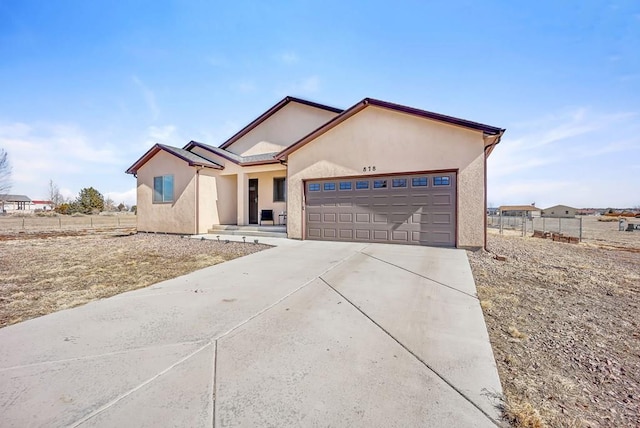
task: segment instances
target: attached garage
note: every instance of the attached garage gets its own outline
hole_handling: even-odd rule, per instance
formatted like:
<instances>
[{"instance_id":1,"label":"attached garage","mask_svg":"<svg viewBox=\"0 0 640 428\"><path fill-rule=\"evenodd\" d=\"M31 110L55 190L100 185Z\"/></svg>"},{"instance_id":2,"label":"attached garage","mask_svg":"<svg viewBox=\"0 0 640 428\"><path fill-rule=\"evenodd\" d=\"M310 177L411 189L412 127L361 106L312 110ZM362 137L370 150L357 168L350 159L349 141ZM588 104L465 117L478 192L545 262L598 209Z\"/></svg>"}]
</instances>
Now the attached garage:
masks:
<instances>
[{"instance_id":1,"label":"attached garage","mask_svg":"<svg viewBox=\"0 0 640 428\"><path fill-rule=\"evenodd\" d=\"M321 127L280 152L275 158L287 165L287 235L294 239L331 240L476 248L485 246L486 198L486 159L501 139L504 129L404 106L367 98L341 113Z\"/></svg>"},{"instance_id":2,"label":"attached garage","mask_svg":"<svg viewBox=\"0 0 640 428\"><path fill-rule=\"evenodd\" d=\"M391 243L421 245L456 246L456 172L447 172L414 174L348 177L336 179L306 180L305 185L305 235L307 239Z\"/></svg>"}]
</instances>

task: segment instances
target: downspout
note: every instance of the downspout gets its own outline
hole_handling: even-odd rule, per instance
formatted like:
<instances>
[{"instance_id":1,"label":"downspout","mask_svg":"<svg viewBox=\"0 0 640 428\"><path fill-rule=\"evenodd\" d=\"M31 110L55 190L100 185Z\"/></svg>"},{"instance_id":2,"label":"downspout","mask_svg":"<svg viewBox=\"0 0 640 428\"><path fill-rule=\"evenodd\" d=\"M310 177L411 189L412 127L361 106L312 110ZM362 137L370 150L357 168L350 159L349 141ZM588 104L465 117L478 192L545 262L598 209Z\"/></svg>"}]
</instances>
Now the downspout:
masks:
<instances>
[{"instance_id":1,"label":"downspout","mask_svg":"<svg viewBox=\"0 0 640 428\"><path fill-rule=\"evenodd\" d=\"M487 229L488 225L487 216L487 208L488 210L487 201L488 190L487 187L487 149L491 146L486 146L484 152L484 193L485 191L484 200L484 244L483 246L485 251L488 251L487 242Z\"/></svg>"},{"instance_id":2,"label":"downspout","mask_svg":"<svg viewBox=\"0 0 640 428\"><path fill-rule=\"evenodd\" d=\"M197 166L196 170L195 197L195 233L193 234L197 235L199 231L199 178L200 174L199 173L202 168Z\"/></svg>"},{"instance_id":3,"label":"downspout","mask_svg":"<svg viewBox=\"0 0 640 428\"><path fill-rule=\"evenodd\" d=\"M485 146L484 151L484 209L484 250L489 252L487 245L487 228L488 224L487 219L487 199L488 195L487 182L487 163L488 153L490 153L500 141L506 129L502 129L498 135L495 138L491 144Z\"/></svg>"}]
</instances>

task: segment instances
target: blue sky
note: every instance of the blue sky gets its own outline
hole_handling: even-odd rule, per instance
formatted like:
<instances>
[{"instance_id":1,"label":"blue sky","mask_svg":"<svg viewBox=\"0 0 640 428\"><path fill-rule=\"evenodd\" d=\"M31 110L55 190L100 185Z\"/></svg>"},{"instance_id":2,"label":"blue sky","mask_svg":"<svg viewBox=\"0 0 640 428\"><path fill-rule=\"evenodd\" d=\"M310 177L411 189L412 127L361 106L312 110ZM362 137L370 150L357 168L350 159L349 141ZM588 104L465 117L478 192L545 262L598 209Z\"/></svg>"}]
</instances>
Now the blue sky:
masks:
<instances>
[{"instance_id":1,"label":"blue sky","mask_svg":"<svg viewBox=\"0 0 640 428\"><path fill-rule=\"evenodd\" d=\"M640 3L636 1L548 1L528 2L490 1L360 1L223 2L207 1L54 1L0 0L0 146L8 151L13 167L13 193L44 199L51 178L66 196L76 196L81 188L92 186L119 203L135 204L135 179L123 171L156 142L182 147L192 139L217 146L287 94L342 108L348 107L367 96L506 128L507 132L489 160L489 204L535 203L542 208L560 203L580 207L628 207L640 205Z\"/></svg>"}]
</instances>

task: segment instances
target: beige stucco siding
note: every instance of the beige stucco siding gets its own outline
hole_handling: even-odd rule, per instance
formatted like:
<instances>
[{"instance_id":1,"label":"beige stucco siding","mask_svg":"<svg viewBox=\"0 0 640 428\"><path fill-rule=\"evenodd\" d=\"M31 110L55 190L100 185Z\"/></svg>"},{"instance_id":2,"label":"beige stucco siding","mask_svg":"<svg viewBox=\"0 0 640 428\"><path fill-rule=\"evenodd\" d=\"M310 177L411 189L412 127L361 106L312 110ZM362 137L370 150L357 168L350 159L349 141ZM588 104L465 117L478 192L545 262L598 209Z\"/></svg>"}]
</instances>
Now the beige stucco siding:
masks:
<instances>
[{"instance_id":1,"label":"beige stucco siding","mask_svg":"<svg viewBox=\"0 0 640 428\"><path fill-rule=\"evenodd\" d=\"M138 230L141 231L192 234L195 230L195 208L196 190L195 169L182 160L161 150L137 171L137 206L138 210L137 221ZM174 189L173 202L167 203L153 203L153 177L172 174L174 178Z\"/></svg>"},{"instance_id":2,"label":"beige stucco siding","mask_svg":"<svg viewBox=\"0 0 640 428\"><path fill-rule=\"evenodd\" d=\"M290 102L227 148L231 152L244 156L278 152L287 147L321 126L338 114L325 110L316 108L295 102Z\"/></svg>"},{"instance_id":3,"label":"beige stucco siding","mask_svg":"<svg viewBox=\"0 0 640 428\"><path fill-rule=\"evenodd\" d=\"M481 131L475 131L377 107L369 106L288 156L288 234L290 238L299 239L303 237L303 180L339 176L352 176L442 170L458 170L457 247L479 247L484 245L484 144Z\"/></svg>"},{"instance_id":4,"label":"beige stucco siding","mask_svg":"<svg viewBox=\"0 0 640 428\"><path fill-rule=\"evenodd\" d=\"M205 169L199 170L199 194L198 233L205 233L210 229L212 225L227 225L236 223L237 211L237 201L236 176L221 176L217 170Z\"/></svg>"}]
</instances>

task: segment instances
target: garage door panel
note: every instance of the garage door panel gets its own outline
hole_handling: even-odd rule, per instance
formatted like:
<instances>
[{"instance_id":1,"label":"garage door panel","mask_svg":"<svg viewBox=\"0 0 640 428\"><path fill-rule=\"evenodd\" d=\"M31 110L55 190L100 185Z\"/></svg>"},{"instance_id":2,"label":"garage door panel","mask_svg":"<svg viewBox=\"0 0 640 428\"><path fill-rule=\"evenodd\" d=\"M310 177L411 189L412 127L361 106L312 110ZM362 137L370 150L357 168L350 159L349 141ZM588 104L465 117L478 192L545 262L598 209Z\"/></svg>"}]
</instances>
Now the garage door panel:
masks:
<instances>
[{"instance_id":1,"label":"garage door panel","mask_svg":"<svg viewBox=\"0 0 640 428\"><path fill-rule=\"evenodd\" d=\"M405 213L392 213L390 218L392 223L396 224L400 224L407 223L408 218L412 218L409 214Z\"/></svg>"},{"instance_id":2,"label":"garage door panel","mask_svg":"<svg viewBox=\"0 0 640 428\"><path fill-rule=\"evenodd\" d=\"M337 217L336 213L324 213L322 217L322 221L325 223L335 223L337 218Z\"/></svg>"},{"instance_id":3,"label":"garage door panel","mask_svg":"<svg viewBox=\"0 0 640 428\"><path fill-rule=\"evenodd\" d=\"M432 198L432 204L435 205L451 205L452 203L451 199L452 194L434 194Z\"/></svg>"},{"instance_id":4,"label":"garage door panel","mask_svg":"<svg viewBox=\"0 0 640 428\"><path fill-rule=\"evenodd\" d=\"M373 239L379 241L388 241L389 239L389 231L385 230L374 230L373 233Z\"/></svg>"},{"instance_id":5,"label":"garage door panel","mask_svg":"<svg viewBox=\"0 0 640 428\"><path fill-rule=\"evenodd\" d=\"M430 234L431 241L437 244L447 244L451 241L452 237L450 232L441 232L435 231Z\"/></svg>"},{"instance_id":6,"label":"garage door panel","mask_svg":"<svg viewBox=\"0 0 640 428\"><path fill-rule=\"evenodd\" d=\"M408 242L409 240L409 232L405 230L395 230L397 231L392 231L392 240L395 241L399 241Z\"/></svg>"},{"instance_id":7,"label":"garage door panel","mask_svg":"<svg viewBox=\"0 0 640 428\"><path fill-rule=\"evenodd\" d=\"M312 227L308 228L308 237L313 238L318 238L322 237L321 229L319 228L310 228Z\"/></svg>"},{"instance_id":8,"label":"garage door panel","mask_svg":"<svg viewBox=\"0 0 640 428\"><path fill-rule=\"evenodd\" d=\"M429 223L429 213L421 212L417 212L412 214L411 219L412 224L425 224Z\"/></svg>"},{"instance_id":9,"label":"garage door panel","mask_svg":"<svg viewBox=\"0 0 640 428\"><path fill-rule=\"evenodd\" d=\"M451 246L455 245L456 227L456 175L452 173L434 173L377 177L357 177L339 180L312 180L306 184L305 189L322 189L318 191L307 191L305 195L307 214L307 235L308 239L345 240L400 243L420 245L439 245Z\"/></svg>"},{"instance_id":10,"label":"garage door panel","mask_svg":"<svg viewBox=\"0 0 640 428\"><path fill-rule=\"evenodd\" d=\"M387 223L387 215L385 214L374 213L373 216L373 223Z\"/></svg>"},{"instance_id":11,"label":"garage door panel","mask_svg":"<svg viewBox=\"0 0 640 428\"><path fill-rule=\"evenodd\" d=\"M452 224L452 215L449 213L432 213L431 216L432 220L432 224L444 225L448 225Z\"/></svg>"},{"instance_id":12,"label":"garage door panel","mask_svg":"<svg viewBox=\"0 0 640 428\"><path fill-rule=\"evenodd\" d=\"M429 199L428 195L422 195L418 196L415 196L411 198L411 200L410 205L415 207L418 206L418 207L428 205L429 203Z\"/></svg>"},{"instance_id":13,"label":"garage door panel","mask_svg":"<svg viewBox=\"0 0 640 428\"><path fill-rule=\"evenodd\" d=\"M325 238L336 238L337 236L337 230L334 228L323 228L322 231L322 236Z\"/></svg>"},{"instance_id":14,"label":"garage door panel","mask_svg":"<svg viewBox=\"0 0 640 428\"><path fill-rule=\"evenodd\" d=\"M341 223L353 223L353 217L354 217L352 213L340 213L338 218L338 222Z\"/></svg>"},{"instance_id":15,"label":"garage door panel","mask_svg":"<svg viewBox=\"0 0 640 428\"><path fill-rule=\"evenodd\" d=\"M342 239L354 239L354 237L353 230L349 229L341 229L343 230L339 230L339 237Z\"/></svg>"},{"instance_id":16,"label":"garage door panel","mask_svg":"<svg viewBox=\"0 0 640 428\"><path fill-rule=\"evenodd\" d=\"M361 240L370 240L371 238L371 230L365 229L357 229L356 232L356 239Z\"/></svg>"},{"instance_id":17,"label":"garage door panel","mask_svg":"<svg viewBox=\"0 0 640 428\"><path fill-rule=\"evenodd\" d=\"M308 212L308 222L313 223L317 223L321 222L321 215L320 213L316 213Z\"/></svg>"},{"instance_id":18,"label":"garage door panel","mask_svg":"<svg viewBox=\"0 0 640 428\"><path fill-rule=\"evenodd\" d=\"M356 213L355 218L355 222L358 223L370 223L371 221L371 217L369 213Z\"/></svg>"}]
</instances>

